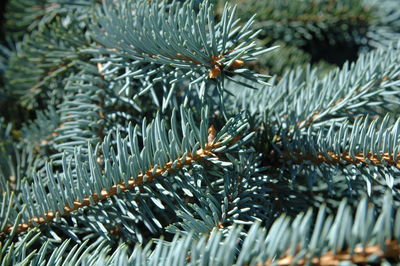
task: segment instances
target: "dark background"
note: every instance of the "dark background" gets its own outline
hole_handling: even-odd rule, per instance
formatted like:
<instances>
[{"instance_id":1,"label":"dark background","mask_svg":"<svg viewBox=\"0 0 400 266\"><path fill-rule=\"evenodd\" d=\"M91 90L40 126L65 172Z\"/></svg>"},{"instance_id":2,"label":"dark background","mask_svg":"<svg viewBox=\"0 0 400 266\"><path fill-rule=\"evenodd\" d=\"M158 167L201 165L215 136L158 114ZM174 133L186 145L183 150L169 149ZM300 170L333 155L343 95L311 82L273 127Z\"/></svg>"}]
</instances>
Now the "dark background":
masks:
<instances>
[{"instance_id":1,"label":"dark background","mask_svg":"<svg viewBox=\"0 0 400 266\"><path fill-rule=\"evenodd\" d=\"M4 27L5 21L4 16L5 6L7 2L7 0L0 0L0 35L1 41L4 37Z\"/></svg>"}]
</instances>

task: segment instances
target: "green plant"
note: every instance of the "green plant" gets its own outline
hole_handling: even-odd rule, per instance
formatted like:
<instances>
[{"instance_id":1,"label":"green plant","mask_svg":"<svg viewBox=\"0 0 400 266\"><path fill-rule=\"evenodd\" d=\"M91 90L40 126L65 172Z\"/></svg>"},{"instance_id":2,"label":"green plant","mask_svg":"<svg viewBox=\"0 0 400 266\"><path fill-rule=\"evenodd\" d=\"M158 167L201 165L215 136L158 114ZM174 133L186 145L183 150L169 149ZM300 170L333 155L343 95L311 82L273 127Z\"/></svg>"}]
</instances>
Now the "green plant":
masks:
<instances>
[{"instance_id":1,"label":"green plant","mask_svg":"<svg viewBox=\"0 0 400 266\"><path fill-rule=\"evenodd\" d=\"M396 0L374 1L315 0L299 1L252 1L236 6L217 1L62 0L9 0L6 9L5 38L0 50L0 258L2 265L197 265L314 264L333 265L345 262L358 264L399 262L400 248L399 141L400 45L398 41L400 15L394 8ZM331 56L320 56L328 50Z\"/></svg>"}]
</instances>

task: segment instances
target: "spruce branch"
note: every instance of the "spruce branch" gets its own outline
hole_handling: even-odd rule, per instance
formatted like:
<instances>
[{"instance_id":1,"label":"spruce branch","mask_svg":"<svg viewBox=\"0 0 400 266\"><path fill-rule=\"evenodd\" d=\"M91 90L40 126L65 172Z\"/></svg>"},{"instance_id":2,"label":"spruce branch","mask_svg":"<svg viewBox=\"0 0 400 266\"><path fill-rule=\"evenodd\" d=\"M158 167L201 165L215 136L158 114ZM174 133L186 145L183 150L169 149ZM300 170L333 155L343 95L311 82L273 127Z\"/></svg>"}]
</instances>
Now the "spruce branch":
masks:
<instances>
[{"instance_id":1,"label":"spruce branch","mask_svg":"<svg viewBox=\"0 0 400 266\"><path fill-rule=\"evenodd\" d=\"M23 137L26 141L27 146L31 146L34 152L41 153L44 147L50 147L54 149L54 138L59 134L58 130L63 127L63 125L60 120L60 118L56 111L54 106L49 106L47 110L41 111L36 112L36 119L28 123L24 124L21 130Z\"/></svg>"},{"instance_id":2,"label":"spruce branch","mask_svg":"<svg viewBox=\"0 0 400 266\"><path fill-rule=\"evenodd\" d=\"M73 73L79 72L80 68L80 62L89 60L88 55L81 53L81 49L90 45L91 41L87 34L81 34L86 31L85 25L90 19L88 16L82 17L75 11L63 18L59 17L54 18L51 23L47 23L24 38L15 44L15 48L8 61L8 68L5 73L5 89L18 100L23 107L30 109L36 108L51 99L53 105L60 103L66 81ZM16 72L18 75L9 76Z\"/></svg>"},{"instance_id":3,"label":"spruce branch","mask_svg":"<svg viewBox=\"0 0 400 266\"><path fill-rule=\"evenodd\" d=\"M185 163L177 163L173 170L172 166L172 162L169 162L163 166L147 170L145 174L140 174L133 179L129 179L128 183L122 182L107 189L102 189L100 194L94 193L93 194L83 198L82 200L73 202L73 207L66 205L62 212L58 211L55 213L51 211L46 213L40 217L33 217L28 219L27 223L19 224L18 226L17 233L21 233L40 224L50 222L57 217L55 215L67 215L83 207L93 205L108 198L131 189L134 187L153 182L154 179L172 171L176 171L186 166L199 161L207 157L214 157L212 150L219 147L219 142L214 144L207 144L206 148L198 150L195 154L189 154L185 157L178 157L177 160ZM9 233L13 230L13 226L10 225L5 228L5 232Z\"/></svg>"},{"instance_id":4,"label":"spruce branch","mask_svg":"<svg viewBox=\"0 0 400 266\"><path fill-rule=\"evenodd\" d=\"M393 121L389 114L383 119L370 120L368 116L364 118L360 118L354 122L345 121L340 123L332 122L329 128L325 124L317 128L309 128L306 133L299 129L294 131L293 135L286 136L274 143L267 161L271 162L273 167L284 167L288 166L292 175L296 176L304 174L309 185L313 184L316 176L330 183L335 179L339 182L344 177L334 178L338 173L342 173L346 176L365 180L369 195L371 191L371 183L374 181L393 189L397 182L394 177L394 173L400 170L399 145L400 120Z\"/></svg>"},{"instance_id":5,"label":"spruce branch","mask_svg":"<svg viewBox=\"0 0 400 266\"><path fill-rule=\"evenodd\" d=\"M324 126L316 129L309 129L306 135L300 129L294 132L293 137L282 139L281 155L283 159L291 160L295 163L300 163L308 160L314 163L342 164L356 164L361 163L365 164L378 165L385 164L399 167L399 145L400 119L392 124L390 115L386 115L384 119L375 119L370 121L369 117L361 118L354 123L350 123L346 121L338 126L333 122L327 130Z\"/></svg>"},{"instance_id":6,"label":"spruce branch","mask_svg":"<svg viewBox=\"0 0 400 266\"><path fill-rule=\"evenodd\" d=\"M384 248L379 245L368 245L364 247L359 247L352 250L348 250L337 252L329 251L321 255L320 257L311 259L310 261L303 259L297 260L294 256L289 256L279 259L275 265L283 266L287 266L292 265L296 260L296 265L315 265L328 266L341 265L343 261L354 263L360 265L365 265L371 262L371 257L374 257L376 262L381 262L384 260L397 260L400 255L400 247L399 243L395 240L389 240L385 242ZM271 261L267 261L264 265L271 265Z\"/></svg>"},{"instance_id":7,"label":"spruce branch","mask_svg":"<svg viewBox=\"0 0 400 266\"><path fill-rule=\"evenodd\" d=\"M329 40L329 45L333 46L345 42L351 45L359 45L360 39L364 36L371 21L375 18L376 14L375 9L362 0L355 0L350 3L345 0L328 1L322 0L310 0L295 2L289 0L261 2L254 0L249 0L238 4L238 12L240 16L246 19L250 18L255 13L257 13L257 20L255 27L262 30L261 35L262 38L271 42L276 40L280 41L284 41L288 44L301 47L318 49L318 45L327 45L325 40ZM342 29L340 25L347 25L346 29ZM325 57L335 62L331 57L327 56ZM222 5L225 1L218 1Z\"/></svg>"},{"instance_id":8,"label":"spruce branch","mask_svg":"<svg viewBox=\"0 0 400 266\"><path fill-rule=\"evenodd\" d=\"M383 76L382 78L377 80L373 83L365 87L362 87L358 88L352 92L352 95L341 98L340 98L326 108L319 110L315 110L303 120L297 123L297 127L300 129L309 127L312 124L316 122L320 119L326 114L330 113L332 109L333 110L337 109L342 103L342 102L347 100L347 98L356 98L360 97L358 95L370 90L374 87L380 87L382 83L388 80L388 76Z\"/></svg>"},{"instance_id":9,"label":"spruce branch","mask_svg":"<svg viewBox=\"0 0 400 266\"><path fill-rule=\"evenodd\" d=\"M102 75L99 71L99 67L92 64L80 62L77 67L81 70L76 74L66 79L67 83L64 89L65 93L63 101L59 106L59 113L61 126L57 128L56 135L54 140L57 153L52 155L52 159L60 159L63 155L63 153L72 155L77 147L81 147L81 151L87 153L86 147L88 143L95 145L104 138L104 132L106 116L105 112L104 101L106 87L108 83L103 79Z\"/></svg>"},{"instance_id":10,"label":"spruce branch","mask_svg":"<svg viewBox=\"0 0 400 266\"><path fill-rule=\"evenodd\" d=\"M394 41L398 41L400 37L400 14L399 10L395 8L398 4L397 1L393 0L375 1L377 0L368 0L364 2L374 11L374 17L369 26L366 35L368 39L368 43L373 47L387 47L391 45Z\"/></svg>"},{"instance_id":11,"label":"spruce branch","mask_svg":"<svg viewBox=\"0 0 400 266\"><path fill-rule=\"evenodd\" d=\"M218 165L226 165L214 154L230 150L239 145L238 136L247 126L247 122L238 116L229 120L223 129L216 134L214 128L210 127L208 136L206 128L207 121L205 109L202 112L202 122L199 129L195 127L192 116L183 109L181 111L184 136L181 145L177 143L179 137L176 127L176 118L172 118L170 134L175 137L171 141L182 147L182 151L169 150L166 132L158 116L142 134L145 146L141 152L138 151L137 128L130 130L129 139L122 140L117 132L117 143L118 157L115 156L110 143L110 136L106 137L104 144L102 143L105 169L100 171L97 152L92 150L90 146L88 151L90 173L91 177L87 177L87 165L80 163L80 152L75 152L75 169L73 173L71 167L66 165L66 157L63 158L64 177L52 174L51 166L47 165L47 173L49 180L48 187L50 194L45 196L43 182L36 174L34 184L30 187L25 186L23 200L27 205L28 211L32 216L24 215L25 222L18 225L16 231L20 233L40 224L49 222L56 218L70 213L86 206L90 206L120 193L141 185L152 183L158 177L165 176L184 167L206 159ZM77 178L77 182L84 186L81 192L75 190L72 178ZM119 168L120 173L119 182L116 176L110 177ZM8 225L4 232L10 232L14 230L14 226ZM34 195L37 207L31 202ZM145 148L154 145L154 151ZM128 154L128 145L133 154ZM134 178L127 177L132 174ZM247 135L242 139L248 139ZM148 153L154 152L154 156ZM87 178L93 179L90 182Z\"/></svg>"},{"instance_id":12,"label":"spruce branch","mask_svg":"<svg viewBox=\"0 0 400 266\"><path fill-rule=\"evenodd\" d=\"M400 261L400 178L400 121L398 117L400 98L400 14L397 0L337 0L267 1L249 0L236 6L223 3L221 11L214 14L214 6L226 0L212 0L7 0L5 34L0 46L0 117L0 153L0 264L56 265L60 264L83 265L320 265L390 263ZM314 64L326 46L341 50L322 55L328 61L331 55L341 65L345 59L358 60L331 71L323 64ZM279 51L273 57L268 54L277 44L293 50ZM254 61L266 60L269 67L254 68ZM249 12L244 24L235 15L246 16L242 11ZM353 50L350 58L342 45ZM269 79L273 68L280 74Z\"/></svg>"},{"instance_id":13,"label":"spruce branch","mask_svg":"<svg viewBox=\"0 0 400 266\"><path fill-rule=\"evenodd\" d=\"M156 265L174 262L178 265L197 264L202 263L206 265L338 265L346 261L350 261L354 263L378 263L388 260L398 261L400 253L399 239L400 227L400 213L397 209L389 192L382 199L384 204L382 208L377 208L364 197L359 203L355 211L343 199L337 212L329 215L326 205L323 204L315 215L311 209L292 218L285 215L278 217L268 229L260 227L259 223L253 224L249 231L244 231L240 226L234 226L225 231L215 227L212 232L199 238L194 234L176 235L172 241L161 240L149 243L145 246L137 245L131 253L127 251L123 245L119 246L116 252L111 254L107 248L100 257L98 252L88 253L87 259L93 259L100 262L104 265L114 265L118 262L126 260L129 264Z\"/></svg>"},{"instance_id":14,"label":"spruce branch","mask_svg":"<svg viewBox=\"0 0 400 266\"><path fill-rule=\"evenodd\" d=\"M311 127L324 125L335 119L343 119L347 117L353 119L359 116L367 114L382 116L393 111L390 107L398 104L400 79L399 72L400 59L399 52L400 43L396 42L389 47L378 49L360 56L357 62L350 64L346 63L341 69L335 69L322 78L318 76L318 69L299 69L287 72L278 82L276 77L270 81L275 85L267 87L247 82L258 90L244 90L242 86L226 85L239 101L233 102L237 109L247 108L252 113L256 121L272 124L278 132L283 129L283 134L291 134L298 128L304 131Z\"/></svg>"},{"instance_id":15,"label":"spruce branch","mask_svg":"<svg viewBox=\"0 0 400 266\"><path fill-rule=\"evenodd\" d=\"M102 28L95 28L97 35L97 39L108 47L112 47L119 52L123 52L125 56L143 60L153 61L160 64L170 64L182 67L192 67L196 65L207 66L210 72L216 65L221 66L222 62L230 62L226 64L233 69L241 67L243 63L236 57L241 56L245 60L263 52L255 48L253 43L247 44L256 34L250 30L252 19L243 26L237 26L238 21L234 20L235 8L226 7L220 23L215 24L212 14L213 6L207 1L199 5L197 15L194 11L195 4L190 1L184 4L177 2L170 4L163 2L143 2L139 1L125 2L121 1L114 5L106 1L103 7L103 16L97 19ZM112 6L119 6L118 10Z\"/></svg>"},{"instance_id":16,"label":"spruce branch","mask_svg":"<svg viewBox=\"0 0 400 266\"><path fill-rule=\"evenodd\" d=\"M153 92L157 83L166 88L163 106L163 110L170 101L171 97L177 93L176 88L185 80L190 82L189 90L196 89L201 99L208 96L205 90L216 89L221 96L224 90L221 86L225 78L230 79L232 74L265 84L264 80L267 75L257 74L245 68L246 63L253 60L257 56L275 48L266 48L256 47L254 39L258 33L250 28L254 20L249 20L244 26L238 26L238 20L234 20L235 10L227 5L221 18L221 22L215 23L213 15L213 6L209 1L205 1L197 6L194 1L188 1L184 3L176 2L118 1L113 4L109 1L105 1L103 9L98 18L99 26L94 28L96 34L95 38L107 48L89 49L88 51L98 54L110 54L108 62L114 62L111 72L115 72L117 68L124 72L118 79L127 79L127 84L120 90L138 97L147 92ZM145 84L134 90L128 88L133 79Z\"/></svg>"},{"instance_id":17,"label":"spruce branch","mask_svg":"<svg viewBox=\"0 0 400 266\"><path fill-rule=\"evenodd\" d=\"M360 164L369 165L385 165L394 166L400 169L400 160L394 161L392 156L394 155L386 153L376 154L368 153L366 156L364 153L360 153L352 155L351 156L349 152L345 152L338 154L331 152L318 152L317 154L297 152L292 151L287 153L282 156L281 160L288 161L294 164L302 164L306 162L310 162L314 164L320 164L324 163L327 164L340 165L352 164L356 165ZM399 158L400 154L399 152L395 157Z\"/></svg>"},{"instance_id":18,"label":"spruce branch","mask_svg":"<svg viewBox=\"0 0 400 266\"><path fill-rule=\"evenodd\" d=\"M96 4L97 0L76 0L72 1L54 0L11 0L7 3L6 10L6 15L7 21L5 29L7 33L17 38L21 37L27 32L31 32L44 27L59 17L67 17L69 14L79 10L83 12L88 11Z\"/></svg>"},{"instance_id":19,"label":"spruce branch","mask_svg":"<svg viewBox=\"0 0 400 266\"><path fill-rule=\"evenodd\" d=\"M194 195L189 205L182 206L176 211L176 215L181 219L177 222L167 227L167 232L183 235L193 234L199 237L203 234L209 234L213 229L217 228L226 232L232 227L239 224L244 226L249 227L256 221L262 221L265 226L270 223L274 215L273 204L271 198L272 194L269 187L265 187L270 184L268 177L261 172L265 169L259 165L260 157L244 151L238 152L239 158L235 159L227 155L234 166L220 171L205 171L201 177L203 179L210 179L209 189L210 193L203 194L201 189L196 187L192 192Z\"/></svg>"},{"instance_id":20,"label":"spruce branch","mask_svg":"<svg viewBox=\"0 0 400 266\"><path fill-rule=\"evenodd\" d=\"M38 92L34 92L51 80L55 78L60 74L68 70L75 65L75 62L71 62L67 64L64 64L58 66L53 69L46 73L43 73L43 76L40 81L33 85L29 90L33 93L37 93Z\"/></svg>"}]
</instances>

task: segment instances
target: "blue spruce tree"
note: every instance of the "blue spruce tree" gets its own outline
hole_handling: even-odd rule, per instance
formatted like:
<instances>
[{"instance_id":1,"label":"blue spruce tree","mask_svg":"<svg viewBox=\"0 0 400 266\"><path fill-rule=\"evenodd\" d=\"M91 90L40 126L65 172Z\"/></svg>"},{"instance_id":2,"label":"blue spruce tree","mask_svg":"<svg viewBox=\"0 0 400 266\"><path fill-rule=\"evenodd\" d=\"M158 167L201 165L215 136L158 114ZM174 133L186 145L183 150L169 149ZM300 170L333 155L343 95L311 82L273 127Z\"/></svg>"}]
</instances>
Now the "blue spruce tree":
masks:
<instances>
[{"instance_id":1,"label":"blue spruce tree","mask_svg":"<svg viewBox=\"0 0 400 266\"><path fill-rule=\"evenodd\" d=\"M0 265L355 265L400 263L400 13L398 0L315 0L249 1L87 0L9 0L2 3L3 16L0 55Z\"/></svg>"}]
</instances>

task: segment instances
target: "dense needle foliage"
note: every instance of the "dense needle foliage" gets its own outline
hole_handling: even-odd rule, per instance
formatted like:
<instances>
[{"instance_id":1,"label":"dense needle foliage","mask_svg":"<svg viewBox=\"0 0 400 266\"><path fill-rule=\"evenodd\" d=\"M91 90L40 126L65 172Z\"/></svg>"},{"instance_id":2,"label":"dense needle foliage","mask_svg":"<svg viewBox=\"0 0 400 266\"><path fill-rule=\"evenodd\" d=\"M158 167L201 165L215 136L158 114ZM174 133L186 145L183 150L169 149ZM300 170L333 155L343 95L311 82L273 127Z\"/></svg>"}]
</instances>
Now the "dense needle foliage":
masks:
<instances>
[{"instance_id":1,"label":"dense needle foliage","mask_svg":"<svg viewBox=\"0 0 400 266\"><path fill-rule=\"evenodd\" d=\"M244 1L204 0L177 1L154 0L9 0L2 3L0 59L0 262L4 265L322 265L382 263L388 265L400 262L400 44L400 0L248 0Z\"/></svg>"}]
</instances>

